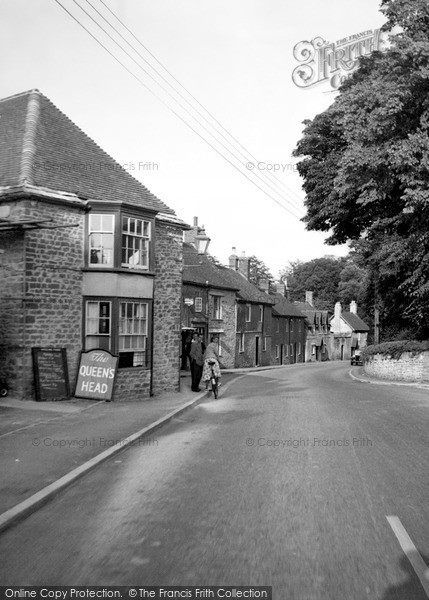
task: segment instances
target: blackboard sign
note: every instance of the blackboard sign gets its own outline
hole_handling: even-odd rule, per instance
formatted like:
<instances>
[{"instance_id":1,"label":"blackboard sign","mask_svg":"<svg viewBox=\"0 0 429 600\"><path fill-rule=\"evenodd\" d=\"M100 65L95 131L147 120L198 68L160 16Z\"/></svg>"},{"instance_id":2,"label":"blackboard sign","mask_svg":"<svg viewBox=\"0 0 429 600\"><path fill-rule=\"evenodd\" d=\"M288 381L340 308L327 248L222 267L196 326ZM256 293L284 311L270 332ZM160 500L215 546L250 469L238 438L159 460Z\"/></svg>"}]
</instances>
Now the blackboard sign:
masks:
<instances>
[{"instance_id":1,"label":"blackboard sign","mask_svg":"<svg viewBox=\"0 0 429 600\"><path fill-rule=\"evenodd\" d=\"M34 347L32 350L34 374L36 399L37 401L56 400L66 400L70 395L66 350L65 348Z\"/></svg>"},{"instance_id":2,"label":"blackboard sign","mask_svg":"<svg viewBox=\"0 0 429 600\"><path fill-rule=\"evenodd\" d=\"M86 398L92 398L108 401L112 400L113 388L118 361L118 357L105 350L99 349L94 349L81 353L79 368L76 382L75 397Z\"/></svg>"}]
</instances>

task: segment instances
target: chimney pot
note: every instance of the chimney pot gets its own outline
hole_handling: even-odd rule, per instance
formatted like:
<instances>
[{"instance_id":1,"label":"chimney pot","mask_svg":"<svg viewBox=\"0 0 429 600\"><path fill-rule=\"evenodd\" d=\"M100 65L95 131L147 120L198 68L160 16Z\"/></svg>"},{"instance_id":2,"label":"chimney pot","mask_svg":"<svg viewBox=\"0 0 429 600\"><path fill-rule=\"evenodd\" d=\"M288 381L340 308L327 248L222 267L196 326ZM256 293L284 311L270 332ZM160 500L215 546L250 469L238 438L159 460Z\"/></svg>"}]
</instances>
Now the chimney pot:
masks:
<instances>
[{"instance_id":1,"label":"chimney pot","mask_svg":"<svg viewBox=\"0 0 429 600\"><path fill-rule=\"evenodd\" d=\"M313 291L306 291L305 296L305 301L312 306L313 306Z\"/></svg>"},{"instance_id":2,"label":"chimney pot","mask_svg":"<svg viewBox=\"0 0 429 600\"><path fill-rule=\"evenodd\" d=\"M357 314L357 304L355 300L352 300L350 304L350 312L354 314Z\"/></svg>"}]
</instances>

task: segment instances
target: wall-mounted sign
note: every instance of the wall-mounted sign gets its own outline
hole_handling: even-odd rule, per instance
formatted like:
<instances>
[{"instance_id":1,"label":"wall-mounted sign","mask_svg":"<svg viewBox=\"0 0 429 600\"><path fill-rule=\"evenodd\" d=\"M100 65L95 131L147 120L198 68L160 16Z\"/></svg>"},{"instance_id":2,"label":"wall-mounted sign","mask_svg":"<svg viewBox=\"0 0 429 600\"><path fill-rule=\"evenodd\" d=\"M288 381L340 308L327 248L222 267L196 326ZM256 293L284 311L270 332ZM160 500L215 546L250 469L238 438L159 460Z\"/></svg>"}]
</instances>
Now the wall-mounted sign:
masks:
<instances>
[{"instance_id":1,"label":"wall-mounted sign","mask_svg":"<svg viewBox=\"0 0 429 600\"><path fill-rule=\"evenodd\" d=\"M185 305L190 306L192 306L194 304L194 300L191 298L185 298L184 301Z\"/></svg>"},{"instance_id":2,"label":"wall-mounted sign","mask_svg":"<svg viewBox=\"0 0 429 600\"><path fill-rule=\"evenodd\" d=\"M112 399L114 381L115 379L118 361L118 357L113 355L109 352L101 349L94 349L81 353L80 361L76 383L75 393L75 397L84 398L91 398L108 401Z\"/></svg>"},{"instance_id":3,"label":"wall-mounted sign","mask_svg":"<svg viewBox=\"0 0 429 600\"><path fill-rule=\"evenodd\" d=\"M35 347L32 350L36 401L57 400L66 400L70 395L66 350L65 348Z\"/></svg>"},{"instance_id":4,"label":"wall-mounted sign","mask_svg":"<svg viewBox=\"0 0 429 600\"><path fill-rule=\"evenodd\" d=\"M296 86L303 88L308 88L320 83L328 81L333 89L337 89L351 73L358 68L360 57L369 55L373 52L378 50L383 51L388 45L388 33L383 32L379 29L374 29L340 39L334 43L327 42L321 37L316 37L311 41L302 41L296 44L293 49L293 56L300 64L292 71L292 79Z\"/></svg>"}]
</instances>

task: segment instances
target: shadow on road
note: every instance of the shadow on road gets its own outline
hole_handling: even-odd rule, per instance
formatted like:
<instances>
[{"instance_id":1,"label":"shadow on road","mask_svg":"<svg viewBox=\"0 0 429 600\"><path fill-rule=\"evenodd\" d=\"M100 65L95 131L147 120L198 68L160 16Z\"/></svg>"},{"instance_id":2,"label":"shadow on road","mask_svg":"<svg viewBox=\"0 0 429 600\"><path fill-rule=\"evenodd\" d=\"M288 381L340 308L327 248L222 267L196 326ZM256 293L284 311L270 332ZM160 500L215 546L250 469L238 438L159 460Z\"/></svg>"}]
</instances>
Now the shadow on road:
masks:
<instances>
[{"instance_id":1,"label":"shadow on road","mask_svg":"<svg viewBox=\"0 0 429 600\"><path fill-rule=\"evenodd\" d=\"M408 578L403 583L394 586L390 586L380 600L427 600L428 598L413 567L407 557L405 555L399 563L401 570L405 572ZM429 586L429 566L426 569L426 578ZM426 565L428 565L428 559L423 554L422 557Z\"/></svg>"}]
</instances>

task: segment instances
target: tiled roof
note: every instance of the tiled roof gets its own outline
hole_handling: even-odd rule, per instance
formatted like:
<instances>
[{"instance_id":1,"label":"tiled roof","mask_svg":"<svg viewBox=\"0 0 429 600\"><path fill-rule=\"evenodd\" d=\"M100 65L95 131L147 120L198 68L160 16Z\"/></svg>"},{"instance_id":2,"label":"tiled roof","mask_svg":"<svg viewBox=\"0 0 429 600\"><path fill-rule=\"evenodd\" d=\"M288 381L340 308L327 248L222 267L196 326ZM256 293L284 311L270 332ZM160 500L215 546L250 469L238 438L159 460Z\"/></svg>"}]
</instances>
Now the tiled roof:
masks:
<instances>
[{"instance_id":1,"label":"tiled roof","mask_svg":"<svg viewBox=\"0 0 429 600\"><path fill-rule=\"evenodd\" d=\"M222 274L229 279L232 285L235 285L238 289L238 294L239 299L245 302L272 305L276 302L267 294L258 289L257 286L248 281L241 273L232 269L226 267L222 267Z\"/></svg>"},{"instance_id":2,"label":"tiled roof","mask_svg":"<svg viewBox=\"0 0 429 600\"><path fill-rule=\"evenodd\" d=\"M102 149L47 98L37 90L32 90L0 101L0 186L8 187L28 185L60 192L72 193L89 200L99 200L109 202L124 202L158 212L174 215L174 211L154 195Z\"/></svg>"},{"instance_id":3,"label":"tiled roof","mask_svg":"<svg viewBox=\"0 0 429 600\"><path fill-rule=\"evenodd\" d=\"M350 326L353 330L358 331L364 332L369 331L369 327L357 314L350 312L342 312L341 315L343 318Z\"/></svg>"},{"instance_id":4,"label":"tiled roof","mask_svg":"<svg viewBox=\"0 0 429 600\"><path fill-rule=\"evenodd\" d=\"M192 244L183 243L183 282L196 285L209 285L210 287L238 291L238 287L232 284L230 280L223 276L224 268L217 265L206 255L200 255Z\"/></svg>"},{"instance_id":5,"label":"tiled roof","mask_svg":"<svg viewBox=\"0 0 429 600\"><path fill-rule=\"evenodd\" d=\"M275 315L287 317L296 317L305 318L305 315L295 306L290 302L280 293L276 293L274 294L270 294L271 298L276 302L275 306L273 307L273 311Z\"/></svg>"}]
</instances>

